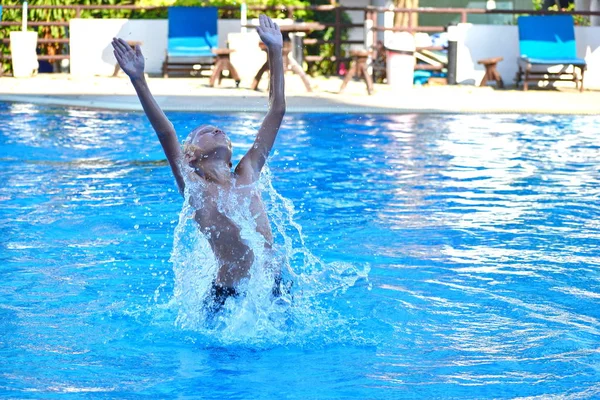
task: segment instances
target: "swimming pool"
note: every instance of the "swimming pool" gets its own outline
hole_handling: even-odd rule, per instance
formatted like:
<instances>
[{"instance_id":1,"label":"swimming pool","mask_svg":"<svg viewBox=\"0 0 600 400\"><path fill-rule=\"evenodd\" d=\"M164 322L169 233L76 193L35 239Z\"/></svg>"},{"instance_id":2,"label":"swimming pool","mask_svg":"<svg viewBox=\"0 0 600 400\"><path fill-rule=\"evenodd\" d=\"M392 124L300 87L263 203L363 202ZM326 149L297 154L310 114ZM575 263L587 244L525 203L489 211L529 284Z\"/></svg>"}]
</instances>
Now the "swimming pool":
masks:
<instances>
[{"instance_id":1,"label":"swimming pool","mask_svg":"<svg viewBox=\"0 0 600 400\"><path fill-rule=\"evenodd\" d=\"M291 267L307 278L283 324L273 315L258 329L231 325L222 331L178 323L178 310L171 304L176 285L171 261L182 203L160 148L143 115L0 103L0 227L0 396L18 398L46 398L66 393L85 398L172 398L241 399L505 398L526 397L592 398L600 396L600 166L599 117L500 115L287 115L269 164L268 195L273 198L272 219L297 252ZM263 116L254 114L213 115L170 113L181 138L199 123L217 124L232 135L235 156L242 156Z\"/></svg>"}]
</instances>

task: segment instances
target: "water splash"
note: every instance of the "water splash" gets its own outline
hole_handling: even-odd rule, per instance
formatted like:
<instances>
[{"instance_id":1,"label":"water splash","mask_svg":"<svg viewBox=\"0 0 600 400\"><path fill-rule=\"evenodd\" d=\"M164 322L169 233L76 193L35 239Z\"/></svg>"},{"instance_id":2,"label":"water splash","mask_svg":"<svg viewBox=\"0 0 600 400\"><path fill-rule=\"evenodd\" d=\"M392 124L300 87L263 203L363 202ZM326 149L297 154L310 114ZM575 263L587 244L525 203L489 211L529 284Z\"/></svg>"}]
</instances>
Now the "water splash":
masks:
<instances>
[{"instance_id":1,"label":"water splash","mask_svg":"<svg viewBox=\"0 0 600 400\"><path fill-rule=\"evenodd\" d=\"M168 306L177 314L175 324L178 328L213 338L220 344L264 345L277 344L300 344L314 341L318 338L322 341L338 341L348 337L350 322L329 303L331 299L343 293L360 279L367 279L370 266L339 262L326 263L307 248L301 226L294 220L295 209L292 202L281 195L273 187L270 171L265 167L256 188L261 191L273 231L273 249L265 248L263 238L256 230L256 224L249 207L229 207L226 201L240 204L236 198L219 198L219 211L225 213L241 230L240 236L254 252L254 262L250 270L251 278L241 282L238 289L245 295L228 298L222 310L215 316L211 316L205 302L219 267L207 239L201 231L193 217L196 209L202 205L190 201L189 193L199 182L188 184L183 205L175 232L171 260L174 272L174 290ZM280 297L272 298L275 265L280 268L285 288Z\"/></svg>"}]
</instances>

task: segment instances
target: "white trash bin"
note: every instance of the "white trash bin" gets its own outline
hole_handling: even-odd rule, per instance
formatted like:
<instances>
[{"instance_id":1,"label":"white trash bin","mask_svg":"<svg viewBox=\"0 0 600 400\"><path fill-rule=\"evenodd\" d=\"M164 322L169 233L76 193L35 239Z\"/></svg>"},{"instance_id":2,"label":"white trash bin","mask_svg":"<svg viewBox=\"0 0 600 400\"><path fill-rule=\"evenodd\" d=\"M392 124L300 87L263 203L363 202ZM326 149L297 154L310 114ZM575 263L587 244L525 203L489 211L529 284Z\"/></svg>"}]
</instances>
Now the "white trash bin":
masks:
<instances>
[{"instance_id":1,"label":"white trash bin","mask_svg":"<svg viewBox=\"0 0 600 400\"><path fill-rule=\"evenodd\" d=\"M25 77L31 77L37 73L39 67L36 50L37 46L38 33L31 31L14 31L10 33L10 42L13 72L13 76L18 78Z\"/></svg>"},{"instance_id":2,"label":"white trash bin","mask_svg":"<svg viewBox=\"0 0 600 400\"><path fill-rule=\"evenodd\" d=\"M396 32L392 35L389 35L385 43L386 53L386 63L387 83L395 89L409 89L413 87L415 59L415 40L413 35L407 32Z\"/></svg>"}]
</instances>

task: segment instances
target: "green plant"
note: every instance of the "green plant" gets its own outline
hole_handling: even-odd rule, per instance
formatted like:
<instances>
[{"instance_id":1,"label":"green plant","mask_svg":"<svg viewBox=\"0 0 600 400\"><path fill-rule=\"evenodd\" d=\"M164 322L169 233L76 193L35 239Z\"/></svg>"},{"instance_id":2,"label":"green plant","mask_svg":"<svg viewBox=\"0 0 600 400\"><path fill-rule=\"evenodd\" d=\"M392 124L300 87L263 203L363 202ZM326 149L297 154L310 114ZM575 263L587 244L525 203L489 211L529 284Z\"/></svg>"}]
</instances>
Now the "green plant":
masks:
<instances>
[{"instance_id":1,"label":"green plant","mask_svg":"<svg viewBox=\"0 0 600 400\"><path fill-rule=\"evenodd\" d=\"M162 7L161 9L141 11L136 11L132 17L141 19L146 18L167 18L167 7L174 6L204 6L231 7L231 9L223 8L219 10L219 17L226 19L240 18L242 1L240 0L139 0L135 3L140 6L151 7ZM248 8L247 14L249 18L257 18L262 11L252 9L252 7L268 7L273 9L266 11L266 14L273 18L287 18L287 7L305 7L309 5L308 1L300 0L247 0L246 4ZM306 11L299 10L295 13L302 17L306 16Z\"/></svg>"},{"instance_id":2,"label":"green plant","mask_svg":"<svg viewBox=\"0 0 600 400\"><path fill-rule=\"evenodd\" d=\"M580 26L590 26L590 20L588 16L573 15L574 23ZM560 12L564 11L571 12L575 11L575 3L571 3L565 8L559 8L558 4L553 5L547 9L549 11ZM532 0L534 9L538 11L542 10L544 2L543 0Z\"/></svg>"},{"instance_id":3,"label":"green plant","mask_svg":"<svg viewBox=\"0 0 600 400\"><path fill-rule=\"evenodd\" d=\"M118 0L28 0L28 22L49 22L54 21L67 22L72 18L76 18L76 10L72 9L42 9L30 8L33 6L66 6L89 5L120 5L133 4L133 0L120 1ZM131 10L117 9L109 10L82 10L80 18L127 18L131 15ZM31 27L30 25L29 30L33 30L38 32L38 37L45 40L63 38L67 37L67 26L45 26ZM41 43L38 48L40 54L50 56L62 54L67 51L67 46L63 43L53 42L55 43ZM4 8L2 16L2 21L22 22L22 9L8 9ZM0 32L0 38L5 39L9 38L11 31L21 30L21 25L11 25L9 26L3 26ZM21 6L22 2L19 0L4 0L2 6ZM5 71L10 68L10 62L4 61L1 67ZM4 45L1 50L3 54L9 54L10 50L8 46ZM50 62L55 61L50 58Z\"/></svg>"},{"instance_id":4,"label":"green plant","mask_svg":"<svg viewBox=\"0 0 600 400\"><path fill-rule=\"evenodd\" d=\"M309 64L309 73L313 74L329 75L336 74L339 62L331 60L335 55L335 29L332 25L323 30L312 32L309 36L315 39L321 40L325 43L306 46L307 55L312 56L319 56L321 61ZM306 20L328 24L335 23L336 17L336 10L326 11L316 11L308 10ZM346 12L342 12L340 16L341 24L351 24L352 20ZM340 40L347 40L349 36L348 28L340 28ZM330 5L329 0L312 0L311 5ZM346 50L342 47L340 54L341 58L345 56Z\"/></svg>"},{"instance_id":5,"label":"green plant","mask_svg":"<svg viewBox=\"0 0 600 400\"><path fill-rule=\"evenodd\" d=\"M295 9L315 5L330 4L329 0L315 0L311 1L299 0L246 0L248 10L247 15L249 19L258 17L260 13L264 12L272 18L290 18L289 8L294 8L291 16L294 20L313 21L327 23L332 23L336 20L334 11L315 11L304 9ZM220 18L240 18L241 0L138 0L137 5L148 7L164 7L159 9L134 12L131 18L167 18L167 6L226 6L235 7L231 9L220 9L219 14ZM329 26L325 30L312 32L309 36L327 42L319 45L307 45L307 55L314 55L322 57L322 61L310 65L310 73L315 74L331 74L336 72L336 63L330 60L335 51L333 42L335 29ZM342 23L352 23L350 18L345 11L342 15ZM343 27L340 38L344 40L348 38L348 30ZM267 7L272 9L265 11L252 9L254 7Z\"/></svg>"},{"instance_id":6,"label":"green plant","mask_svg":"<svg viewBox=\"0 0 600 400\"><path fill-rule=\"evenodd\" d=\"M81 10L79 18L115 18L148 19L167 18L167 6L229 6L233 8L220 8L220 18L240 18L241 0L29 0L29 6L42 5L69 6L85 5L89 6L110 5L135 5L149 8L144 10L106 9ZM313 21L331 23L335 21L335 11L316 11L294 8L305 8L311 4L306 0L247 0L248 18L256 18L264 11L250 9L257 6L271 8L265 13L274 18L289 18L289 7L294 7L291 17L296 20ZM312 73L334 74L336 63L330 60L334 53L334 27L329 27L321 31L315 31L310 36L317 39L324 40L324 44L307 46L307 54L321 56L324 60L311 66ZM28 21L33 22L42 21L46 22L57 21L66 22L77 16L76 10L60 8L56 9L30 9L28 13ZM29 30L37 30L40 39L58 39L68 37L68 26L47 26L33 27L29 26ZM38 47L39 54L51 56L68 53L68 44L55 42L53 43L41 43ZM22 18L22 9L4 9L2 16L2 21L20 22ZM12 31L21 29L20 25L3 26L0 30L0 39L7 39ZM3 0L3 6L21 5L21 0ZM9 70L11 66L10 61L5 59L2 66L3 70ZM342 23L351 23L350 18L346 13L342 13ZM342 40L348 39L348 33L344 27L340 33ZM312 4L330 4L328 0L313 0ZM5 54L10 54L9 46L3 45L0 50Z\"/></svg>"}]
</instances>

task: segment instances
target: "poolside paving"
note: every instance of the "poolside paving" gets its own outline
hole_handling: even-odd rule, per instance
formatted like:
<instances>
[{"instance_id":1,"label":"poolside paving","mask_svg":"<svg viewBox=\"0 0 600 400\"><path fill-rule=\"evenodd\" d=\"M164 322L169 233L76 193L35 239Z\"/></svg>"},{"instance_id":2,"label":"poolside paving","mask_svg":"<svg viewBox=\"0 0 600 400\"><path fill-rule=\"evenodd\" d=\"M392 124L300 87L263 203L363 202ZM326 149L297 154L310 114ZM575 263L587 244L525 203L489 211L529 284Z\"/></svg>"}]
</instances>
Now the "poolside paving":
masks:
<instances>
[{"instance_id":1,"label":"poolside paving","mask_svg":"<svg viewBox=\"0 0 600 400\"><path fill-rule=\"evenodd\" d=\"M399 90L385 84L375 84L375 94L368 96L363 82L351 81L343 94L337 94L342 81L338 78L312 78L313 93L306 92L298 76L286 74L286 95L288 112L367 113L533 113L556 114L600 114L600 92L594 91L579 92L573 89L550 90L540 89L525 92L518 90L496 90L492 87L454 86L430 86ZM97 77L85 78L62 74L41 74L31 78L0 77L0 101L21 102L129 111L142 111L141 106L127 77ZM206 78L151 78L147 81L159 105L166 111L239 112L263 112L267 110L267 80L263 79L258 91L249 90L250 82L242 81L240 88L236 88L233 81L225 79L222 86L210 88Z\"/></svg>"}]
</instances>

